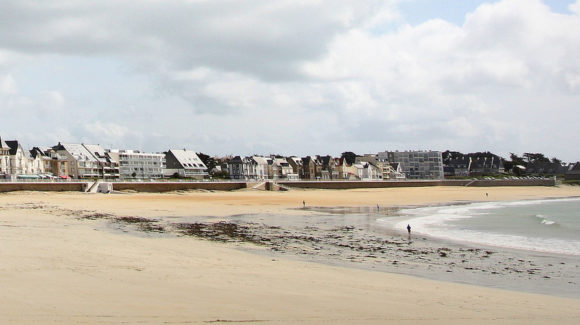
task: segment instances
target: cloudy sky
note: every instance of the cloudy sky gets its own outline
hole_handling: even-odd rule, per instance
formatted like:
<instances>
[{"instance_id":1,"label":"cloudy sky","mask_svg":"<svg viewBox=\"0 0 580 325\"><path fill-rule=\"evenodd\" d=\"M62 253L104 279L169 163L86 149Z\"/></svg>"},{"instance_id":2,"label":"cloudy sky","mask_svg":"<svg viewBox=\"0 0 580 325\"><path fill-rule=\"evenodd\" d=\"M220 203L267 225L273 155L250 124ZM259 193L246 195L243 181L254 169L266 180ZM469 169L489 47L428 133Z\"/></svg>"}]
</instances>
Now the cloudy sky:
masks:
<instances>
[{"instance_id":1,"label":"cloudy sky","mask_svg":"<svg viewBox=\"0 0 580 325\"><path fill-rule=\"evenodd\" d=\"M90 1L0 0L0 137L5 140L19 139L25 147L53 145L59 142L98 143L106 147L161 151L173 148L187 148L212 154L339 154L345 150L360 153L412 149L456 150L467 152L488 150L506 156L510 153L539 152L568 161L580 160L580 0L253 0L108 0Z\"/></svg>"}]
</instances>

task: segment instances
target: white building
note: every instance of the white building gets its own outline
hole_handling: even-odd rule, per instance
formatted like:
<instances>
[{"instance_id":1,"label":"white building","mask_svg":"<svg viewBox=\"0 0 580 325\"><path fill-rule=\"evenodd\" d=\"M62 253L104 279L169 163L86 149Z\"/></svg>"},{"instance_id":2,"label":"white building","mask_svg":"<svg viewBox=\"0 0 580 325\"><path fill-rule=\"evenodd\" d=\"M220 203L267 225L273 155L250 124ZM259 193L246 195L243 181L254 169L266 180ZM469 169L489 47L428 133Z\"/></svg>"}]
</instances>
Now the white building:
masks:
<instances>
[{"instance_id":1,"label":"white building","mask_svg":"<svg viewBox=\"0 0 580 325\"><path fill-rule=\"evenodd\" d=\"M47 165L47 161L50 161L50 158L45 155L39 148L34 148L27 152L29 161L28 164L28 174L32 174L43 175L48 172Z\"/></svg>"},{"instance_id":2,"label":"white building","mask_svg":"<svg viewBox=\"0 0 580 325\"><path fill-rule=\"evenodd\" d=\"M165 166L165 155L160 153L146 153L135 150L111 150L107 153L114 159L119 162L120 177L124 179L140 179L163 178Z\"/></svg>"},{"instance_id":3,"label":"white building","mask_svg":"<svg viewBox=\"0 0 580 325\"><path fill-rule=\"evenodd\" d=\"M248 159L248 175L250 179L268 179L269 177L268 168L269 170L269 165L268 158L259 156L253 156Z\"/></svg>"},{"instance_id":4,"label":"white building","mask_svg":"<svg viewBox=\"0 0 580 325\"><path fill-rule=\"evenodd\" d=\"M380 169L375 165L369 162L365 161L361 161L352 165L356 170L356 175L359 180L367 181L378 180L382 180L382 173Z\"/></svg>"},{"instance_id":5,"label":"white building","mask_svg":"<svg viewBox=\"0 0 580 325\"><path fill-rule=\"evenodd\" d=\"M32 170L30 164L30 154L24 150L18 141L14 140L15 141L5 141L9 148L9 159L8 174L10 174L12 179L19 178L26 178L25 174L26 175L30 175Z\"/></svg>"},{"instance_id":6,"label":"white building","mask_svg":"<svg viewBox=\"0 0 580 325\"><path fill-rule=\"evenodd\" d=\"M9 171L10 169L10 148L0 137L0 178L5 178L9 177L10 173Z\"/></svg>"}]
</instances>

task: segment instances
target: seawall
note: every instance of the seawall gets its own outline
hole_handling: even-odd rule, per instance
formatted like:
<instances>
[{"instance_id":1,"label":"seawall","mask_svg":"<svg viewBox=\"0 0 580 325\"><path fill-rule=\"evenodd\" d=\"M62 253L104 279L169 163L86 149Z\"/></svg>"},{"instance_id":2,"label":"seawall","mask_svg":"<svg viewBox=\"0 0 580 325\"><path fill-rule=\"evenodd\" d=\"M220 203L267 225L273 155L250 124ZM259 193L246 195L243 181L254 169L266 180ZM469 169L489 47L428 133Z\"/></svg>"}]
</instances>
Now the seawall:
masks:
<instances>
[{"instance_id":1,"label":"seawall","mask_svg":"<svg viewBox=\"0 0 580 325\"><path fill-rule=\"evenodd\" d=\"M285 190L289 188L335 189L380 188L413 187L442 186L461 186L484 187L509 186L555 186L557 182L553 179L519 179L515 180L439 180L395 181L270 181L266 181L259 183L233 182L112 182L114 191L159 192L166 192L184 190L230 191L254 187L264 190ZM60 183L42 182L6 182L0 184L0 192L21 191L83 191L87 188L88 182L64 182Z\"/></svg>"},{"instance_id":2,"label":"seawall","mask_svg":"<svg viewBox=\"0 0 580 325\"><path fill-rule=\"evenodd\" d=\"M43 182L33 183L35 182L24 182L20 183L16 182L2 182L0 185L0 192L23 191L85 191L87 184L86 182L64 182L60 183L56 182L55 183Z\"/></svg>"},{"instance_id":3,"label":"seawall","mask_svg":"<svg viewBox=\"0 0 580 325\"><path fill-rule=\"evenodd\" d=\"M113 182L113 190L118 191L130 190L140 192L165 192L183 190L202 190L229 191L247 188L248 184L244 182Z\"/></svg>"},{"instance_id":4,"label":"seawall","mask_svg":"<svg viewBox=\"0 0 580 325\"><path fill-rule=\"evenodd\" d=\"M555 179L519 179L517 180L435 180L430 181L428 180L424 181L420 180L414 181L285 181L278 181L277 184L287 187L294 188L329 189L345 189L368 188L384 188L407 187L449 186L493 187L504 186L556 186Z\"/></svg>"}]
</instances>

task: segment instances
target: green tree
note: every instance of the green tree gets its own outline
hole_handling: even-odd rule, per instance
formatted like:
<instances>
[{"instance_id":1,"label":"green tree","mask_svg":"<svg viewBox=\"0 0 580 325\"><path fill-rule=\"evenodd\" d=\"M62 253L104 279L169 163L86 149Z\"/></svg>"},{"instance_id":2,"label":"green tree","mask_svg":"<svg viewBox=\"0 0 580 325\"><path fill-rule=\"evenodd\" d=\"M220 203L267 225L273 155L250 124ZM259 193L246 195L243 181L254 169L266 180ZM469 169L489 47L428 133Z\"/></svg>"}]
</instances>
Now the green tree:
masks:
<instances>
[{"instance_id":1,"label":"green tree","mask_svg":"<svg viewBox=\"0 0 580 325\"><path fill-rule=\"evenodd\" d=\"M198 156L202 162L206 165L208 173L211 176L213 176L213 171L215 168L217 164L214 158L206 154L199 152L201 153L197 153Z\"/></svg>"},{"instance_id":2,"label":"green tree","mask_svg":"<svg viewBox=\"0 0 580 325\"><path fill-rule=\"evenodd\" d=\"M357 155L355 153L351 152L343 152L341 155L342 158L344 158L347 164L351 165L355 163Z\"/></svg>"},{"instance_id":3,"label":"green tree","mask_svg":"<svg viewBox=\"0 0 580 325\"><path fill-rule=\"evenodd\" d=\"M523 156L525 160L529 163L547 162L551 161L541 153L524 153Z\"/></svg>"}]
</instances>

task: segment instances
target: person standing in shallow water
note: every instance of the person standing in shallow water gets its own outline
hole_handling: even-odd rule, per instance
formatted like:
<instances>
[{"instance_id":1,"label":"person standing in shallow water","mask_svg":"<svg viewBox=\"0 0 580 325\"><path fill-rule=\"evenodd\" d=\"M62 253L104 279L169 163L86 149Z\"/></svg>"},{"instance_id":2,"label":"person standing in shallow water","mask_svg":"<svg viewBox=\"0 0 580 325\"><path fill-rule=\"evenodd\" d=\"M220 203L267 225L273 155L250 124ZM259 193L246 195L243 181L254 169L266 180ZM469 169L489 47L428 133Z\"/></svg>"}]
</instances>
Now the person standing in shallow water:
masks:
<instances>
[{"instance_id":1,"label":"person standing in shallow water","mask_svg":"<svg viewBox=\"0 0 580 325\"><path fill-rule=\"evenodd\" d=\"M411 227L408 223L407 228L409 237L411 233Z\"/></svg>"}]
</instances>

